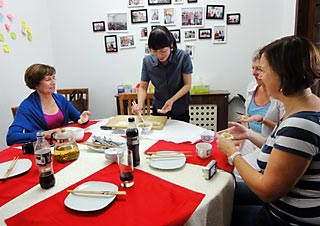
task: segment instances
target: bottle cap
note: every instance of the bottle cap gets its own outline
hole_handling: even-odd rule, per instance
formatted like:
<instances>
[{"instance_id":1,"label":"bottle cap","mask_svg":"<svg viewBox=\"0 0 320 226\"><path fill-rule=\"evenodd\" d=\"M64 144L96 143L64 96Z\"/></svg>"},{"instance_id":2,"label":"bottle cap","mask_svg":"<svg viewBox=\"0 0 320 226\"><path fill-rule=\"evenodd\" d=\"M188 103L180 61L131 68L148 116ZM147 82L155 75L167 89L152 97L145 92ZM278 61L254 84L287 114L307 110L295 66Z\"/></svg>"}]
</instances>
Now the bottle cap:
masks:
<instances>
[{"instance_id":1,"label":"bottle cap","mask_svg":"<svg viewBox=\"0 0 320 226\"><path fill-rule=\"evenodd\" d=\"M128 120L128 122L134 122L135 120L135 118L133 117L129 117Z\"/></svg>"}]
</instances>

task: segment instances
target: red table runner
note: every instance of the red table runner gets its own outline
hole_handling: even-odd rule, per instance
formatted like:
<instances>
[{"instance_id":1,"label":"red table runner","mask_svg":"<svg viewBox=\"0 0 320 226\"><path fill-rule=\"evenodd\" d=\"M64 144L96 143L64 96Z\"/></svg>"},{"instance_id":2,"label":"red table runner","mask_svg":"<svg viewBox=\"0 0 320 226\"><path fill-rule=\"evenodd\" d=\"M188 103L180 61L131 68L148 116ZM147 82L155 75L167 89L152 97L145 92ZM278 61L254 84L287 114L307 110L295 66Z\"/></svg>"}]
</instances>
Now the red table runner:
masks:
<instances>
[{"instance_id":1,"label":"red table runner","mask_svg":"<svg viewBox=\"0 0 320 226\"><path fill-rule=\"evenodd\" d=\"M167 151L165 150L178 151L190 151L194 152L192 157L187 157L187 158L186 162L189 163L198 165L205 166L212 160L216 160L218 168L231 172L233 171L234 167L229 164L228 161L227 157L224 153L219 150L216 144L216 140L211 143L213 148L212 149L212 154L209 158L203 159L197 156L196 149L196 144L197 143L193 144L189 142L179 143L175 143L162 140L160 140L153 145L148 149L144 153L150 152Z\"/></svg>"},{"instance_id":2,"label":"red table runner","mask_svg":"<svg viewBox=\"0 0 320 226\"><path fill-rule=\"evenodd\" d=\"M106 226L104 225L121 226L125 225L136 226L148 226L146 225L159 226L168 225L173 226L184 225L201 201L205 195L182 187L166 181L143 171L135 169L134 176L135 183L133 187L125 189L120 187L120 190L126 190L127 195L123 196L117 196L115 200L107 207L99 211L85 213L71 210L64 206L64 199L68 196L67 189L73 189L87 181L104 181L120 185L118 164L112 164L76 183L64 190L5 220L8 226L12 226L29 225L33 226L37 225L41 226L45 225L66 226L85 225Z\"/></svg>"},{"instance_id":3,"label":"red table runner","mask_svg":"<svg viewBox=\"0 0 320 226\"><path fill-rule=\"evenodd\" d=\"M35 160L35 156L32 154L25 154L24 156L22 149L18 149L12 146L0 152L0 162L4 162L12 160L15 156L19 156L19 159L28 159L32 161L32 166L30 170L24 174L16 177L8 178L10 179L0 181L0 206L1 206L33 187L39 183L39 174ZM54 172L56 173L68 165L73 162L62 163L56 162L53 157L53 164Z\"/></svg>"}]
</instances>

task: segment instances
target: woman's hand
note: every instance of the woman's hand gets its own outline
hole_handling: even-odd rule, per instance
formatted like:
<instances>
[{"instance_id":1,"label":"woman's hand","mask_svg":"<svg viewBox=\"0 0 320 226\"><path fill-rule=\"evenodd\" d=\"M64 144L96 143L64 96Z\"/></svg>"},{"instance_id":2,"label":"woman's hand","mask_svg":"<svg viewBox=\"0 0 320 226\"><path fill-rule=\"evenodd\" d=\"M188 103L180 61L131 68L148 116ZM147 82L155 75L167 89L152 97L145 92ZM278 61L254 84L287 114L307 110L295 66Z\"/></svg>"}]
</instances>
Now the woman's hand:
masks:
<instances>
[{"instance_id":1,"label":"woman's hand","mask_svg":"<svg viewBox=\"0 0 320 226\"><path fill-rule=\"evenodd\" d=\"M239 116L238 119L239 119L241 123L256 122L262 122L263 120L263 116L256 114L258 115L253 115L249 117L247 116Z\"/></svg>"},{"instance_id":2,"label":"woman's hand","mask_svg":"<svg viewBox=\"0 0 320 226\"><path fill-rule=\"evenodd\" d=\"M173 101L169 99L170 100L167 100L162 108L157 111L161 113L163 114L167 114L166 113L172 110L172 106L174 102Z\"/></svg>"},{"instance_id":3,"label":"woman's hand","mask_svg":"<svg viewBox=\"0 0 320 226\"><path fill-rule=\"evenodd\" d=\"M55 128L57 129L53 129L45 131L44 132L45 138L49 140L50 140L53 133L63 130L59 128Z\"/></svg>"},{"instance_id":4,"label":"woman's hand","mask_svg":"<svg viewBox=\"0 0 320 226\"><path fill-rule=\"evenodd\" d=\"M216 136L216 140L218 148L225 154L228 156L229 156L236 151L237 151L237 147L235 145L232 140L224 138L224 137L218 134Z\"/></svg>"},{"instance_id":5,"label":"woman's hand","mask_svg":"<svg viewBox=\"0 0 320 226\"><path fill-rule=\"evenodd\" d=\"M142 113L142 107L141 107L137 104L133 104L131 108L131 110L132 114L137 115Z\"/></svg>"},{"instance_id":6,"label":"woman's hand","mask_svg":"<svg viewBox=\"0 0 320 226\"><path fill-rule=\"evenodd\" d=\"M233 140L242 140L247 139L249 138L249 134L250 130L248 128L241 124L234 122L228 122L228 124L230 127L224 130L218 132L219 136L220 135L223 133L228 133L232 135L233 136Z\"/></svg>"},{"instance_id":7,"label":"woman's hand","mask_svg":"<svg viewBox=\"0 0 320 226\"><path fill-rule=\"evenodd\" d=\"M80 116L80 119L78 121L79 124L83 124L88 122L90 117L92 114L90 111L83 111Z\"/></svg>"}]
</instances>

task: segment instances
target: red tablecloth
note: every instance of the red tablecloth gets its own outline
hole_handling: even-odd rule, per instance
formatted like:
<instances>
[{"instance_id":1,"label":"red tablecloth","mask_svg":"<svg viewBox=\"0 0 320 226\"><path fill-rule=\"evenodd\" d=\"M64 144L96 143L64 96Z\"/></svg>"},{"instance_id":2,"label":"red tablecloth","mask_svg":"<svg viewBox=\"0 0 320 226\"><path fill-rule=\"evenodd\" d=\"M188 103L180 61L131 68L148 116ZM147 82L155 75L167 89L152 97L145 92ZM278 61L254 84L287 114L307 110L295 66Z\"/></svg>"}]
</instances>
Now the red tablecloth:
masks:
<instances>
[{"instance_id":1,"label":"red tablecloth","mask_svg":"<svg viewBox=\"0 0 320 226\"><path fill-rule=\"evenodd\" d=\"M148 149L144 153L150 152L167 151L165 150L178 151L190 151L194 152L192 157L187 157L187 158L186 162L189 163L198 165L205 166L212 160L216 160L218 168L231 172L233 171L234 167L229 164L228 161L227 157L224 153L219 150L217 146L215 141L212 142L212 154L209 158L203 159L202 159L197 156L196 149L196 144L197 143L193 144L189 142L180 143L176 143L160 140L153 145Z\"/></svg>"},{"instance_id":2,"label":"red tablecloth","mask_svg":"<svg viewBox=\"0 0 320 226\"><path fill-rule=\"evenodd\" d=\"M35 162L35 158L33 154L28 154L24 155L21 149L14 148L14 145L0 152L0 162L4 162L12 160L15 156L19 156L19 159L30 159L32 162L32 166L30 170L24 174L19 176L0 181L0 206L1 206L23 193L33 187L39 183L39 173ZM56 162L53 158L53 167L55 173L59 171L68 165L73 162L62 163Z\"/></svg>"},{"instance_id":3,"label":"red tablecloth","mask_svg":"<svg viewBox=\"0 0 320 226\"><path fill-rule=\"evenodd\" d=\"M143 171L136 169L134 173L134 179L135 183L133 187L125 189L127 192L127 196L119 196L108 206L100 211L85 213L71 210L64 206L64 199L68 196L67 189L73 189L85 182L90 181L105 181L120 185L118 164L112 164L108 166L64 190L5 220L8 226L20 226L21 224L32 226L37 225L41 226L46 225L65 226L86 225L103 226L107 225L118 226L124 226L128 225L133 226L161 226L165 225L176 226L185 224L203 198L205 194L198 193L166 181ZM121 188L118 190L125 190Z\"/></svg>"}]
</instances>

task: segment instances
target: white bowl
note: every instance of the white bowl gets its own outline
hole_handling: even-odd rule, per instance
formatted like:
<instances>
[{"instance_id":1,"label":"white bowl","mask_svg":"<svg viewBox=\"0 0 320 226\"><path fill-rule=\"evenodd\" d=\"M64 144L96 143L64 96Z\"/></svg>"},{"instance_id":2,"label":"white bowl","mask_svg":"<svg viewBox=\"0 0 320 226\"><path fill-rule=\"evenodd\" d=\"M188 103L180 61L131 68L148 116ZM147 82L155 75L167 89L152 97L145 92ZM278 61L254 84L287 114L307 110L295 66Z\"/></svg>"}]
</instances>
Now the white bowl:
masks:
<instances>
[{"instance_id":1,"label":"white bowl","mask_svg":"<svg viewBox=\"0 0 320 226\"><path fill-rule=\"evenodd\" d=\"M211 156L212 152L212 145L209 143L201 142L196 144L196 151L197 155L201 158L207 158Z\"/></svg>"},{"instance_id":2,"label":"white bowl","mask_svg":"<svg viewBox=\"0 0 320 226\"><path fill-rule=\"evenodd\" d=\"M143 134L147 134L151 131L153 124L150 122L145 121L145 122L138 123L137 126L138 129L141 130L142 135Z\"/></svg>"},{"instance_id":3,"label":"white bowl","mask_svg":"<svg viewBox=\"0 0 320 226\"><path fill-rule=\"evenodd\" d=\"M71 131L73 138L77 141L79 141L83 139L84 135L84 129L77 127L66 127L65 130L67 131Z\"/></svg>"},{"instance_id":4,"label":"white bowl","mask_svg":"<svg viewBox=\"0 0 320 226\"><path fill-rule=\"evenodd\" d=\"M106 149L104 153L105 153L105 155L106 159L112 163L117 161L117 157L119 154L123 154L124 150L123 148L109 148L107 149Z\"/></svg>"},{"instance_id":5,"label":"white bowl","mask_svg":"<svg viewBox=\"0 0 320 226\"><path fill-rule=\"evenodd\" d=\"M214 131L208 130L204 130L206 131L203 131L200 135L202 141L205 142L211 143L214 139L215 134Z\"/></svg>"}]
</instances>

